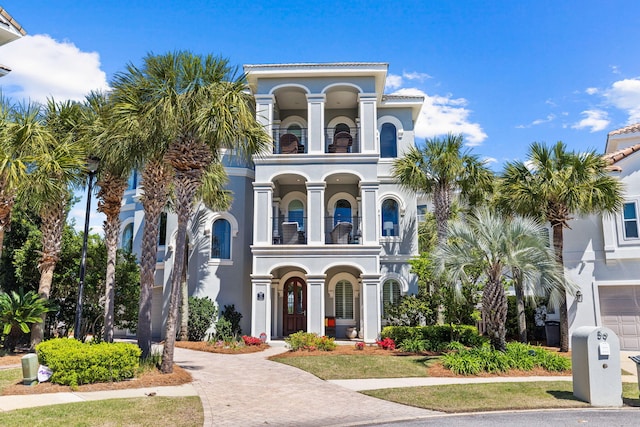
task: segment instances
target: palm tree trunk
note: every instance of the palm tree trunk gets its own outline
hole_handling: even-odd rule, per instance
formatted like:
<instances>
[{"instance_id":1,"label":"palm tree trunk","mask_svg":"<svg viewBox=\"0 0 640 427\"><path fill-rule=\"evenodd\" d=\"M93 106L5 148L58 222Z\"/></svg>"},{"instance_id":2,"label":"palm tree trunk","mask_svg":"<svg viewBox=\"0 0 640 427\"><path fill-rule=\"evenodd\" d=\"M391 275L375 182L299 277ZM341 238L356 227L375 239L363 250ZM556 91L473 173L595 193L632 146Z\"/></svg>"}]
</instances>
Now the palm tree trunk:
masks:
<instances>
[{"instance_id":1,"label":"palm tree trunk","mask_svg":"<svg viewBox=\"0 0 640 427\"><path fill-rule=\"evenodd\" d=\"M142 358L148 358L151 354L152 316L152 290L155 283L155 270L157 255L157 244L159 233L159 223L161 214L168 198L169 185L171 180L171 173L168 167L161 161L152 161L147 164L142 173L142 180L143 194L141 198L145 216L141 249L140 274L141 279L140 302L137 331L138 344L142 352Z\"/></svg>"},{"instance_id":2,"label":"palm tree trunk","mask_svg":"<svg viewBox=\"0 0 640 427\"><path fill-rule=\"evenodd\" d=\"M39 283L38 294L43 298L48 300L50 295L55 268L58 260L61 248L62 234L64 227L66 215L66 198L53 205L43 209L40 215L42 220L41 228L43 252L38 267L41 274ZM46 313L42 315L42 322L33 325L31 333L31 350L44 339L44 327L46 319Z\"/></svg>"},{"instance_id":3,"label":"palm tree trunk","mask_svg":"<svg viewBox=\"0 0 640 427\"><path fill-rule=\"evenodd\" d=\"M525 310L524 292L522 282L522 280L518 271L514 271L513 276L516 301L516 311L519 335L519 340L523 343L527 343L527 330Z\"/></svg>"},{"instance_id":4,"label":"palm tree trunk","mask_svg":"<svg viewBox=\"0 0 640 427\"><path fill-rule=\"evenodd\" d=\"M115 285L115 280L117 253L118 240L120 229L120 220L117 218L105 221L104 229L105 233L105 243L107 250L107 261L105 283L104 325L104 333L103 338L105 342L113 342L114 328Z\"/></svg>"},{"instance_id":5,"label":"palm tree trunk","mask_svg":"<svg viewBox=\"0 0 640 427\"><path fill-rule=\"evenodd\" d=\"M566 298L566 291L563 291L562 300L559 308L560 312L560 352L568 352L569 348L569 331L568 312ZM553 242L556 261L561 269L563 280L564 280L563 245L563 223L556 223L552 224L553 232Z\"/></svg>"},{"instance_id":6,"label":"palm tree trunk","mask_svg":"<svg viewBox=\"0 0 640 427\"><path fill-rule=\"evenodd\" d=\"M181 296L180 313L180 317L181 325L180 323L179 341L188 341L188 320L189 316L188 297L188 284L187 280L188 260L188 251L185 250L185 256L182 274L181 277Z\"/></svg>"},{"instance_id":7,"label":"palm tree trunk","mask_svg":"<svg viewBox=\"0 0 640 427\"><path fill-rule=\"evenodd\" d=\"M502 351L506 351L506 330L505 326L507 315L507 300L503 285L499 280L489 279L484 288L482 299L482 308L485 315L485 319L487 328L487 332L492 346L497 350Z\"/></svg>"},{"instance_id":8,"label":"palm tree trunk","mask_svg":"<svg viewBox=\"0 0 640 427\"><path fill-rule=\"evenodd\" d=\"M15 203L15 194L12 195L8 194L4 191L0 191L0 258L2 255L3 249L3 245L5 233L8 229L10 224L12 210Z\"/></svg>"}]
</instances>

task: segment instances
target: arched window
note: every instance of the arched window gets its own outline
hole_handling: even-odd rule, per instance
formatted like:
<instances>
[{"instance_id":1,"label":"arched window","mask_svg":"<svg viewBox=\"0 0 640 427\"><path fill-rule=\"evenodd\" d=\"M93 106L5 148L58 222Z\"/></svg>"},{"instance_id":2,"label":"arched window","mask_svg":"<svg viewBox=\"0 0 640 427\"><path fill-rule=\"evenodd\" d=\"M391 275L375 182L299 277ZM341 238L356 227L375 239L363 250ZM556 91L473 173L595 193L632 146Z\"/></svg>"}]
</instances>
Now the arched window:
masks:
<instances>
[{"instance_id":1,"label":"arched window","mask_svg":"<svg viewBox=\"0 0 640 427\"><path fill-rule=\"evenodd\" d=\"M382 158L393 158L397 157L397 151L396 128L393 124L389 123L384 123L381 128L380 137L380 154Z\"/></svg>"},{"instance_id":2,"label":"arched window","mask_svg":"<svg viewBox=\"0 0 640 427\"><path fill-rule=\"evenodd\" d=\"M124 228L121 241L122 242L121 246L123 250L129 253L133 252L133 223L128 223Z\"/></svg>"},{"instance_id":3,"label":"arched window","mask_svg":"<svg viewBox=\"0 0 640 427\"><path fill-rule=\"evenodd\" d=\"M224 219L218 219L213 223L212 230L212 235L211 258L224 259L230 259L231 251L230 252L231 240L231 227L229 222Z\"/></svg>"},{"instance_id":4,"label":"arched window","mask_svg":"<svg viewBox=\"0 0 640 427\"><path fill-rule=\"evenodd\" d=\"M353 286L348 280L341 280L336 284L335 291L335 315L337 319L354 319Z\"/></svg>"},{"instance_id":5,"label":"arched window","mask_svg":"<svg viewBox=\"0 0 640 427\"><path fill-rule=\"evenodd\" d=\"M297 124L293 124L287 127L287 133L288 133L295 135L300 141L302 138L302 128Z\"/></svg>"},{"instance_id":6,"label":"arched window","mask_svg":"<svg viewBox=\"0 0 640 427\"><path fill-rule=\"evenodd\" d=\"M399 228L398 223L399 215L398 202L392 199L385 199L382 204L382 236L399 236Z\"/></svg>"},{"instance_id":7,"label":"arched window","mask_svg":"<svg viewBox=\"0 0 640 427\"><path fill-rule=\"evenodd\" d=\"M292 200L288 206L288 222L298 222L298 231L304 231L304 207L303 203L299 200Z\"/></svg>"},{"instance_id":8,"label":"arched window","mask_svg":"<svg viewBox=\"0 0 640 427\"><path fill-rule=\"evenodd\" d=\"M382 289L383 317L387 317L386 308L390 305L394 305L398 304L401 294L399 281L391 279L384 282Z\"/></svg>"},{"instance_id":9,"label":"arched window","mask_svg":"<svg viewBox=\"0 0 640 427\"><path fill-rule=\"evenodd\" d=\"M351 205L350 202L344 199L339 199L336 203L334 211L334 226L339 222L347 222L351 223L352 221Z\"/></svg>"}]
</instances>

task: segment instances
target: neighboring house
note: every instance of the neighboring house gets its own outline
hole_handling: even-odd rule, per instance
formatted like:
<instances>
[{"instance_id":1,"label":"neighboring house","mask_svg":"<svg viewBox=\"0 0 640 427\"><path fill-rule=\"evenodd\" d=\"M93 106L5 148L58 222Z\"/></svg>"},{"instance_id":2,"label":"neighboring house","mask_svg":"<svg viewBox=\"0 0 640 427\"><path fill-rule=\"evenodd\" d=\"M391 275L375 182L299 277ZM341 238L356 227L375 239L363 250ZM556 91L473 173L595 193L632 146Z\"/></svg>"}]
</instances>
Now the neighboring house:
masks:
<instances>
[{"instance_id":1,"label":"neighboring house","mask_svg":"<svg viewBox=\"0 0 640 427\"><path fill-rule=\"evenodd\" d=\"M24 36L26 32L20 25L4 8L0 7L0 46L6 44ZM0 63L0 77L2 77L9 73L12 69Z\"/></svg>"},{"instance_id":2,"label":"neighboring house","mask_svg":"<svg viewBox=\"0 0 640 427\"><path fill-rule=\"evenodd\" d=\"M622 350L640 350L640 154L635 154L640 148L640 123L609 132L604 156L609 164L610 173L618 177L624 186L624 204L622 212L613 215L593 216L573 220L570 224L571 229L565 231L564 261L568 277L580 286L582 303L571 297L568 301L570 333L580 326L607 326L619 336Z\"/></svg>"},{"instance_id":3,"label":"neighboring house","mask_svg":"<svg viewBox=\"0 0 640 427\"><path fill-rule=\"evenodd\" d=\"M383 303L396 301L401 294L417 292L417 278L411 274L407 261L417 254L417 204L415 195L401 190L390 173L393 160L414 143L414 125L423 102L423 97L383 95L388 65L383 63L331 63L324 64L245 65L250 89L256 101L258 120L273 138L272 153L254 158L253 164L244 164L227 155L223 158L230 180L228 188L233 192L233 204L227 212L214 212L202 207L189 234L188 282L190 295L207 296L216 301L220 308L231 303L243 316L241 325L244 333L274 339L302 330L344 338L352 330L369 343L380 333ZM176 219L168 212L160 242L153 305L153 335L160 339L167 313ZM132 182L123 205L123 246L139 252L144 212L136 199L136 183Z\"/></svg>"}]
</instances>

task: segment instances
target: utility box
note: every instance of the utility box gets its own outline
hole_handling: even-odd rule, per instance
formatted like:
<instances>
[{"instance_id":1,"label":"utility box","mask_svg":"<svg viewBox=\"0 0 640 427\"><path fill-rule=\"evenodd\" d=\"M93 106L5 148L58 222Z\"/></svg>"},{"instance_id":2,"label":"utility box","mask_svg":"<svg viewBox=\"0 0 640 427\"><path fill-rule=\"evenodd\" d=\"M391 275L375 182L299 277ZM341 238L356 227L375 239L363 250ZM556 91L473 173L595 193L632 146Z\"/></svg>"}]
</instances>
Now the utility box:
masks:
<instances>
[{"instance_id":1,"label":"utility box","mask_svg":"<svg viewBox=\"0 0 640 427\"><path fill-rule=\"evenodd\" d=\"M21 358L22 369L23 375L23 385L32 385L37 382L37 375L39 366L38 359L36 354L27 354Z\"/></svg>"},{"instance_id":2,"label":"utility box","mask_svg":"<svg viewBox=\"0 0 640 427\"><path fill-rule=\"evenodd\" d=\"M619 339L611 329L604 327L583 326L575 330L571 338L572 352L573 392L574 396L595 406L608 407L622 407L622 387Z\"/></svg>"}]
</instances>

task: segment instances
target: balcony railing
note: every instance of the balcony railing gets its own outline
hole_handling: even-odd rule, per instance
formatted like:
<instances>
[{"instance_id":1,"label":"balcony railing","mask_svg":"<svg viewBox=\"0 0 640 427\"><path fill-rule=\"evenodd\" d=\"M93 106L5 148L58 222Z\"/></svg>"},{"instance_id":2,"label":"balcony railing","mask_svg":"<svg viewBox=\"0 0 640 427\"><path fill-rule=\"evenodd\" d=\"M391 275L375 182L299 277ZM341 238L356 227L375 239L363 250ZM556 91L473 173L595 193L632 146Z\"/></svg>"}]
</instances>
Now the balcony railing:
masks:
<instances>
[{"instance_id":1,"label":"balcony railing","mask_svg":"<svg viewBox=\"0 0 640 427\"><path fill-rule=\"evenodd\" d=\"M306 244L306 229L305 229L307 217L298 217L292 218L284 218L274 219L273 224L273 244L293 245L296 244Z\"/></svg>"},{"instance_id":2,"label":"balcony railing","mask_svg":"<svg viewBox=\"0 0 640 427\"><path fill-rule=\"evenodd\" d=\"M359 217L325 217L325 243L330 244L360 244L362 235L360 228L361 221Z\"/></svg>"},{"instance_id":3,"label":"balcony railing","mask_svg":"<svg viewBox=\"0 0 640 427\"><path fill-rule=\"evenodd\" d=\"M273 154L291 154L306 153L308 149L307 136L307 128L304 128L290 132L286 129L273 129L273 139L274 143L273 150Z\"/></svg>"},{"instance_id":4,"label":"balcony railing","mask_svg":"<svg viewBox=\"0 0 640 427\"><path fill-rule=\"evenodd\" d=\"M352 128L347 131L339 128L327 127L325 130L325 153L361 153L360 135L358 127ZM307 128L301 128L293 131L289 131L285 129L273 129L273 154L296 154L307 153L309 149Z\"/></svg>"},{"instance_id":5,"label":"balcony railing","mask_svg":"<svg viewBox=\"0 0 640 427\"><path fill-rule=\"evenodd\" d=\"M357 127L349 130L344 130L337 128L325 128L325 153L359 153L360 149L359 128Z\"/></svg>"}]
</instances>

